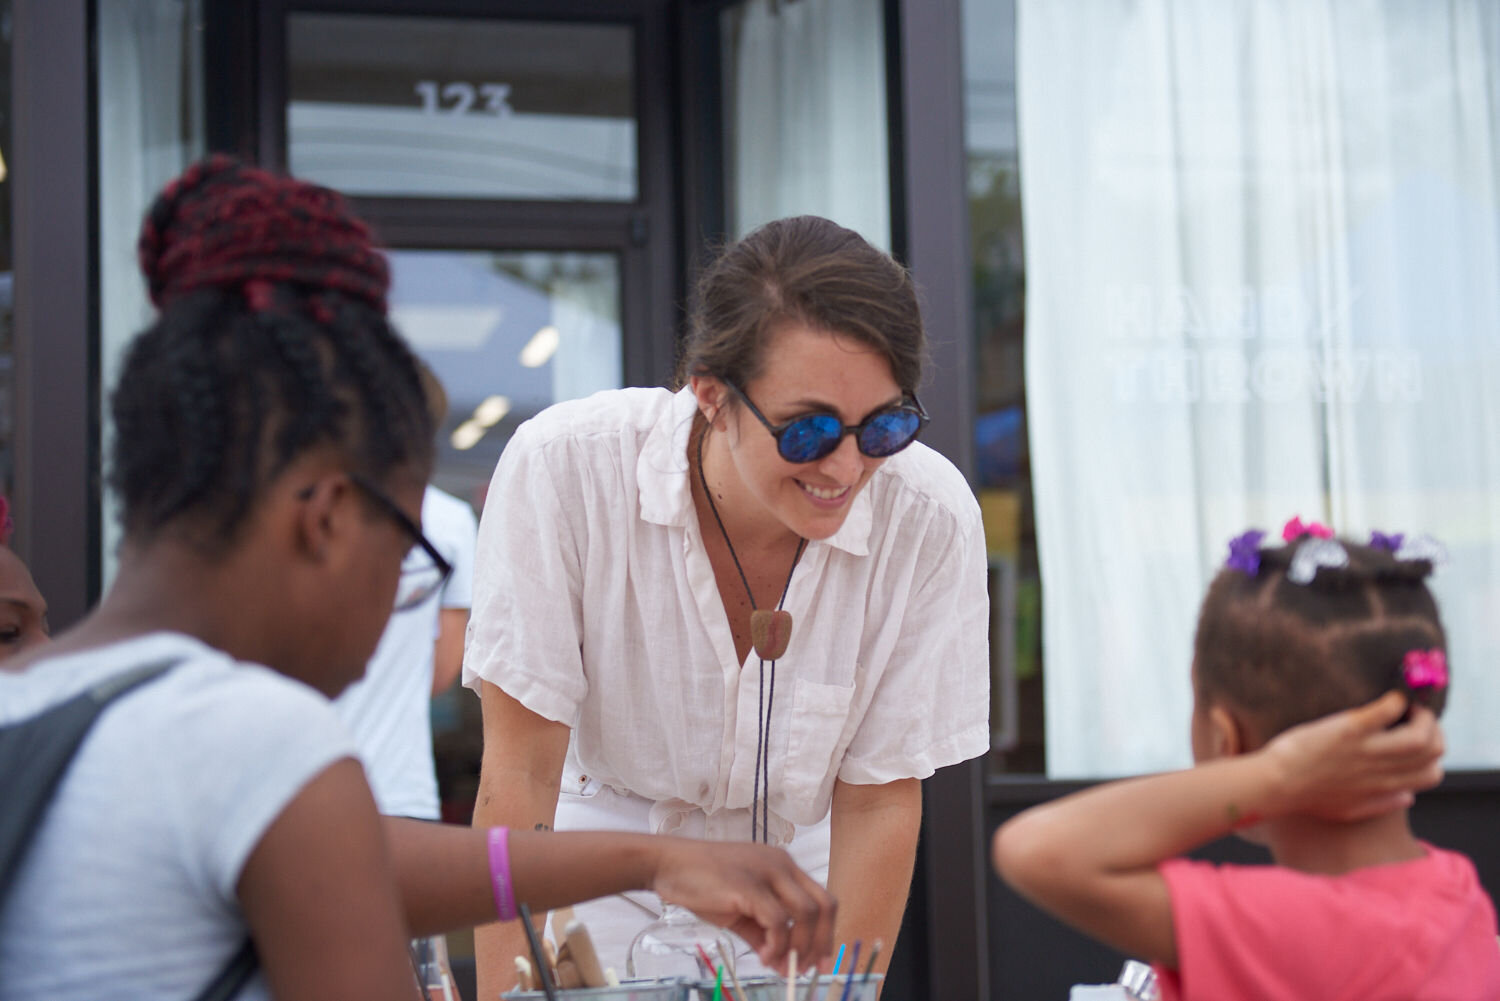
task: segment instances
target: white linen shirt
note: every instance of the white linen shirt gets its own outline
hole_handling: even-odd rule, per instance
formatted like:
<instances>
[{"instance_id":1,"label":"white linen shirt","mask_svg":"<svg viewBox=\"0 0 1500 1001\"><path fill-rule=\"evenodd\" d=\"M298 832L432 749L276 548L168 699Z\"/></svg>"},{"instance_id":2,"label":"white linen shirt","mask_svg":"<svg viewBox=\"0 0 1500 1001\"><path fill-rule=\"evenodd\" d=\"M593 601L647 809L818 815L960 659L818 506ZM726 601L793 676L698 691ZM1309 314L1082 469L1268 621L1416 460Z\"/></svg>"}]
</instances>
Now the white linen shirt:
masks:
<instances>
[{"instance_id":1,"label":"white linen shirt","mask_svg":"<svg viewBox=\"0 0 1500 1001\"><path fill-rule=\"evenodd\" d=\"M827 540L810 542L792 576L784 605L795 621L788 650L771 671L753 652L740 664L692 502L686 444L697 404L689 390L624 389L552 406L519 427L497 465L480 521L473 604L463 668L466 686L491 681L534 713L572 727L561 792L585 795L603 785L650 802L650 830L726 839L749 839L759 712L772 693L769 770L770 841L785 844L799 825L813 825L827 816L835 778L861 785L918 777L988 751L989 663L986 558L978 505L963 476L943 456L918 443L885 461L855 499L843 527Z\"/></svg>"}]
</instances>

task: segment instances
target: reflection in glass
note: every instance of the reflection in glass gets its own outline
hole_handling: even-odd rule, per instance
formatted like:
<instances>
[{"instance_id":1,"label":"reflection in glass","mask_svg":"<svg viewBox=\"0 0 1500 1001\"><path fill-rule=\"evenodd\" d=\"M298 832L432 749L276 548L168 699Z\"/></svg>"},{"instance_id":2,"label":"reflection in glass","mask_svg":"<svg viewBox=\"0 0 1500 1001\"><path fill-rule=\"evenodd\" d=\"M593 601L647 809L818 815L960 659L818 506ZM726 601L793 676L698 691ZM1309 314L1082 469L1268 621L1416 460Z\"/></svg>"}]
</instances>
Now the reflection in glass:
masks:
<instances>
[{"instance_id":1,"label":"reflection in glass","mask_svg":"<svg viewBox=\"0 0 1500 1001\"><path fill-rule=\"evenodd\" d=\"M633 29L625 25L338 14L293 13L288 19L288 150L293 173L352 194L513 199L634 200L637 191Z\"/></svg>"},{"instance_id":2,"label":"reflection in glass","mask_svg":"<svg viewBox=\"0 0 1500 1001\"><path fill-rule=\"evenodd\" d=\"M479 506L499 455L515 426L553 403L620 386L622 378L619 263L609 253L485 252L398 250L389 252L393 280L390 298L392 321L442 382L450 400L448 417L440 432L434 485Z\"/></svg>"},{"instance_id":3,"label":"reflection in glass","mask_svg":"<svg viewBox=\"0 0 1500 1001\"><path fill-rule=\"evenodd\" d=\"M106 453L112 430L106 396L114 386L126 345L154 316L135 258L140 222L159 189L205 152L204 78L200 40L204 26L201 0L134 0L130 3L99 3L96 12L97 77L96 88L100 342L99 347L102 441ZM107 587L115 568L119 529L114 497L106 491L101 507L103 584Z\"/></svg>"},{"instance_id":4,"label":"reflection in glass","mask_svg":"<svg viewBox=\"0 0 1500 1001\"><path fill-rule=\"evenodd\" d=\"M736 239L767 221L791 215L816 213L856 231L877 247L890 250L890 187L885 72L885 5L879 0L802 0L796 3L746 0L726 6L720 18L725 124L725 210L727 234Z\"/></svg>"},{"instance_id":5,"label":"reflection in glass","mask_svg":"<svg viewBox=\"0 0 1500 1001\"><path fill-rule=\"evenodd\" d=\"M976 375L975 460L990 565L991 609L993 767L1004 771L1043 772L1045 763L1041 649L1041 588L1036 549L1023 361L1025 287L1016 109L1015 10L1013 0L967 0L963 3L965 131L973 287Z\"/></svg>"}]
</instances>

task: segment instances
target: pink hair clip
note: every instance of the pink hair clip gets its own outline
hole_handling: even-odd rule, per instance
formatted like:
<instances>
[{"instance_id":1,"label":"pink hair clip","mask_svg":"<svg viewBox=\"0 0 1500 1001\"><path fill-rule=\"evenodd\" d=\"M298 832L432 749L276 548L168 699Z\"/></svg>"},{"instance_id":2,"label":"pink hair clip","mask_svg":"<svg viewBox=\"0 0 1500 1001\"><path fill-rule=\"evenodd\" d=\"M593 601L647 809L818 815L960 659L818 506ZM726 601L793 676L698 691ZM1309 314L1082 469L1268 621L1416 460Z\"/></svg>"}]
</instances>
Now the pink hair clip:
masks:
<instances>
[{"instance_id":1,"label":"pink hair clip","mask_svg":"<svg viewBox=\"0 0 1500 1001\"><path fill-rule=\"evenodd\" d=\"M9 504L6 497L0 494L0 546L8 546L13 530L13 522L9 510Z\"/></svg>"},{"instance_id":2,"label":"pink hair clip","mask_svg":"<svg viewBox=\"0 0 1500 1001\"><path fill-rule=\"evenodd\" d=\"M1406 653L1403 660L1402 675L1407 687L1412 690L1445 688L1449 680L1445 654L1441 649L1434 648L1427 650L1411 650Z\"/></svg>"},{"instance_id":3,"label":"pink hair clip","mask_svg":"<svg viewBox=\"0 0 1500 1001\"><path fill-rule=\"evenodd\" d=\"M1292 542L1306 535L1310 535L1322 539L1328 539L1333 537L1333 532L1326 526L1316 521L1305 523L1298 516L1294 516L1285 523L1282 533L1283 541Z\"/></svg>"}]
</instances>

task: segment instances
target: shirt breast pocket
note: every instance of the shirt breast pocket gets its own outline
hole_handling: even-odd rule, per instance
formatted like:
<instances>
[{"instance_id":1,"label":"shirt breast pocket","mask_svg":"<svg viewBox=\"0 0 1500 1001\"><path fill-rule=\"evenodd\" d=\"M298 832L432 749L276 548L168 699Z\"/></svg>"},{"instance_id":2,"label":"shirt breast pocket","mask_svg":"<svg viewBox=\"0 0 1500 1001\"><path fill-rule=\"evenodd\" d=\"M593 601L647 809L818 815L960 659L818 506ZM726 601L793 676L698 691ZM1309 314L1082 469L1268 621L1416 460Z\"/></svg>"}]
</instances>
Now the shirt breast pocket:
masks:
<instances>
[{"instance_id":1,"label":"shirt breast pocket","mask_svg":"<svg viewBox=\"0 0 1500 1001\"><path fill-rule=\"evenodd\" d=\"M826 812L828 795L840 764L835 756L839 753L854 694L854 687L828 684L796 678L794 686L786 757L782 772L783 789L788 801L788 818L797 823L814 823Z\"/></svg>"}]
</instances>

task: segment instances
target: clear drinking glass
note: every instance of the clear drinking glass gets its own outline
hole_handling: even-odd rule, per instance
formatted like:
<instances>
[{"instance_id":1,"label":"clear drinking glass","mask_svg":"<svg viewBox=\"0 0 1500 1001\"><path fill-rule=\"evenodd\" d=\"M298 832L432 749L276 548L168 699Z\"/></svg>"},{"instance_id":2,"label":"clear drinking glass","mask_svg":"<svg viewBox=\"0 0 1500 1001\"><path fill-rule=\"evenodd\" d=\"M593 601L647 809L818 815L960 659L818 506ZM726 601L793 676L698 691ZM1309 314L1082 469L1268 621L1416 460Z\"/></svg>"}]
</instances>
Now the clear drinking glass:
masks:
<instances>
[{"instance_id":1,"label":"clear drinking glass","mask_svg":"<svg viewBox=\"0 0 1500 1001\"><path fill-rule=\"evenodd\" d=\"M716 964L722 963L724 956L735 956L734 942L727 932L700 919L685 907L668 904L660 917L643 928L632 941L627 955L627 976L634 978L662 979L673 978L696 980L713 978ZM710 959L710 965L704 962L704 954Z\"/></svg>"}]
</instances>

